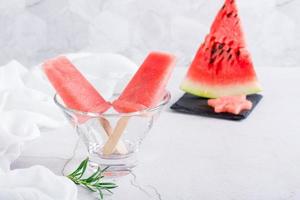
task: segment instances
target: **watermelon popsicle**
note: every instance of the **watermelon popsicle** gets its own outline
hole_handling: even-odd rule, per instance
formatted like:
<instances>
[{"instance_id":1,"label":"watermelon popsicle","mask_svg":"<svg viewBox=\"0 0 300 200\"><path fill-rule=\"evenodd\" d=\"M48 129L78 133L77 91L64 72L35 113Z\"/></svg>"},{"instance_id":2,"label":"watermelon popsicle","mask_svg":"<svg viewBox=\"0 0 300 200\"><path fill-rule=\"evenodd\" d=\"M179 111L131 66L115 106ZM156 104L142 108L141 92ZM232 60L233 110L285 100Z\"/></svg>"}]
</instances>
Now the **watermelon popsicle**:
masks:
<instances>
[{"instance_id":1,"label":"watermelon popsicle","mask_svg":"<svg viewBox=\"0 0 300 200\"><path fill-rule=\"evenodd\" d=\"M110 108L110 104L103 99L103 98L97 91L85 78L66 57L62 56L46 61L43 65L43 69L49 80L53 86L64 102L69 108L86 112L97 112L102 113Z\"/></svg>"},{"instance_id":2,"label":"watermelon popsicle","mask_svg":"<svg viewBox=\"0 0 300 200\"><path fill-rule=\"evenodd\" d=\"M147 57L136 73L117 100L113 101L113 106L118 112L123 113L133 112L156 106L162 99L162 98L165 93L165 88L168 81L175 65L175 57L170 54L159 52L151 52Z\"/></svg>"},{"instance_id":3,"label":"watermelon popsicle","mask_svg":"<svg viewBox=\"0 0 300 200\"><path fill-rule=\"evenodd\" d=\"M43 65L43 69L49 80L59 95L66 105L68 107L72 109L79 110L85 112L92 112L103 113L111 107L110 103L106 102L103 98L97 91L85 78L67 58L63 56L62 56L46 61ZM108 121L101 117L100 122L106 133L108 137L111 133L112 135L112 130ZM126 153L127 150L124 144L120 141L116 149L120 153Z\"/></svg>"},{"instance_id":4,"label":"watermelon popsicle","mask_svg":"<svg viewBox=\"0 0 300 200\"><path fill-rule=\"evenodd\" d=\"M165 90L167 83L174 68L175 64L175 57L171 54L160 52L151 52L147 57L136 73L117 100L114 101L113 104L114 109L121 113L125 113L134 112L142 110L149 108L154 107L160 102L165 94ZM119 122L117 123L116 128L114 132L109 138L103 148L103 153L107 155L111 154L114 150L125 128L130 117L125 116L120 118Z\"/></svg>"}]
</instances>

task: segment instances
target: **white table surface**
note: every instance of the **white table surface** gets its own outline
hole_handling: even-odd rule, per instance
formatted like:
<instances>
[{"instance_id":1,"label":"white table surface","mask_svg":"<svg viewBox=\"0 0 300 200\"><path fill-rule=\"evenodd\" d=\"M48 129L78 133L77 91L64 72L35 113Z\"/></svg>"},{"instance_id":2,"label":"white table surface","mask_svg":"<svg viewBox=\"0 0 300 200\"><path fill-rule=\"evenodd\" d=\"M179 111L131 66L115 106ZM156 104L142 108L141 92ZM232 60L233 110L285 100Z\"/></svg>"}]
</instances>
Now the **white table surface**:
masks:
<instances>
[{"instance_id":1,"label":"white table surface","mask_svg":"<svg viewBox=\"0 0 300 200\"><path fill-rule=\"evenodd\" d=\"M112 196L107 196L106 199L160 199L197 200L201 199L208 200L268 200L287 199L292 200L300 199L300 72L300 68L256 68L264 90L264 98L246 120L240 122L228 121L171 112L169 106L177 100L183 93L178 87L185 73L186 68L177 68L168 87L172 94L172 99L165 111L161 115L142 145L139 155L139 164L130 175L117 179L118 187ZM72 157L77 138L75 133L67 123L66 126L56 130L44 131L40 138L26 145L21 157L13 164L13 168L22 168L37 164L46 166L59 175L68 158ZM85 152L83 147L79 146L75 152L75 159L69 162L65 170L73 168L77 165L79 159L84 157ZM79 189L79 199L96 199L91 193Z\"/></svg>"}]
</instances>

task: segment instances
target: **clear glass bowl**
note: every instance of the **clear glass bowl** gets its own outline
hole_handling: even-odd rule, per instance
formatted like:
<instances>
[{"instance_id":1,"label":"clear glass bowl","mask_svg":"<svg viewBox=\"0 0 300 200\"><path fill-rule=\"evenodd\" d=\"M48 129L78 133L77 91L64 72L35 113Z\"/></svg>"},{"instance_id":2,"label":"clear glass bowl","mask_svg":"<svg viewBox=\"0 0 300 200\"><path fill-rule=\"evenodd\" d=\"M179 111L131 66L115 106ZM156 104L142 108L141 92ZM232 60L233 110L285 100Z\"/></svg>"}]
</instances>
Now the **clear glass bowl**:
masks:
<instances>
[{"instance_id":1,"label":"clear glass bowl","mask_svg":"<svg viewBox=\"0 0 300 200\"><path fill-rule=\"evenodd\" d=\"M133 167L137 166L137 154L140 145L146 135L150 130L154 122L158 117L162 109L169 101L171 97L170 93L167 91L159 105L155 107L136 112L126 113L118 113L111 111L102 114L100 113L84 112L77 110L67 108L57 93L54 97L54 100L57 106L59 106L68 120L73 126L83 141L88 151L91 165L91 167L108 167L106 173L107 175L116 176L125 175L129 173Z\"/></svg>"}]
</instances>

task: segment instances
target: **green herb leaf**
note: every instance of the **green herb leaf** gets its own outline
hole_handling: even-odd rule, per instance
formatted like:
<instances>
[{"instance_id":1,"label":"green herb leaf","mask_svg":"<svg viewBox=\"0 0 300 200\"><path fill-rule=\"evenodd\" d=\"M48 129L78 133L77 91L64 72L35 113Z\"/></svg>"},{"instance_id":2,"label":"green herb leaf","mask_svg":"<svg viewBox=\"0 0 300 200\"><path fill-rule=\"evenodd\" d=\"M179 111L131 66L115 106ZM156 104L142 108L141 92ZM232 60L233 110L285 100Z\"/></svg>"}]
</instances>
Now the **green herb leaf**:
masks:
<instances>
[{"instance_id":1,"label":"green herb leaf","mask_svg":"<svg viewBox=\"0 0 300 200\"><path fill-rule=\"evenodd\" d=\"M104 172L109 168L107 167L101 170L100 167L90 176L86 178L82 178L84 175L88 166L89 158L86 158L86 159L82 161L76 170L67 176L68 178L76 184L86 188L92 192L98 192L99 194L99 199L103 200L104 196L103 191L108 191L106 192L112 193L111 189L118 187L115 183L109 182L103 182L103 177L104 179L103 172Z\"/></svg>"}]
</instances>

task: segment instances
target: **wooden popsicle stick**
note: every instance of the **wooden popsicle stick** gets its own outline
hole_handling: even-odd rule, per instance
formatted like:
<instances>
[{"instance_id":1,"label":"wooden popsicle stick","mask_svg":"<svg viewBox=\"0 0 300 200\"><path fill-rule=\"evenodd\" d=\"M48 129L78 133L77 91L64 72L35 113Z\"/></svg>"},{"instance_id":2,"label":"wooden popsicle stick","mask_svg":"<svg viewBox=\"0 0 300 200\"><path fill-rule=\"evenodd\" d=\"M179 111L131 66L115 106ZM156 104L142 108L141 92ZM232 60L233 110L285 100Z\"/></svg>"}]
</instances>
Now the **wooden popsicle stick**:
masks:
<instances>
[{"instance_id":1,"label":"wooden popsicle stick","mask_svg":"<svg viewBox=\"0 0 300 200\"><path fill-rule=\"evenodd\" d=\"M119 141L128 123L130 117L128 116L123 116L125 117L121 117L118 121L112 135L110 135L108 139L103 148L103 153L104 155L108 155L112 154L117 147Z\"/></svg>"},{"instance_id":2,"label":"wooden popsicle stick","mask_svg":"<svg viewBox=\"0 0 300 200\"><path fill-rule=\"evenodd\" d=\"M100 118L99 120L105 132L109 139L112 134L113 134L113 130L108 120L104 118ZM120 154L124 154L128 153L128 151L126 147L126 146L122 140L120 140L116 145L114 150L118 153Z\"/></svg>"}]
</instances>

